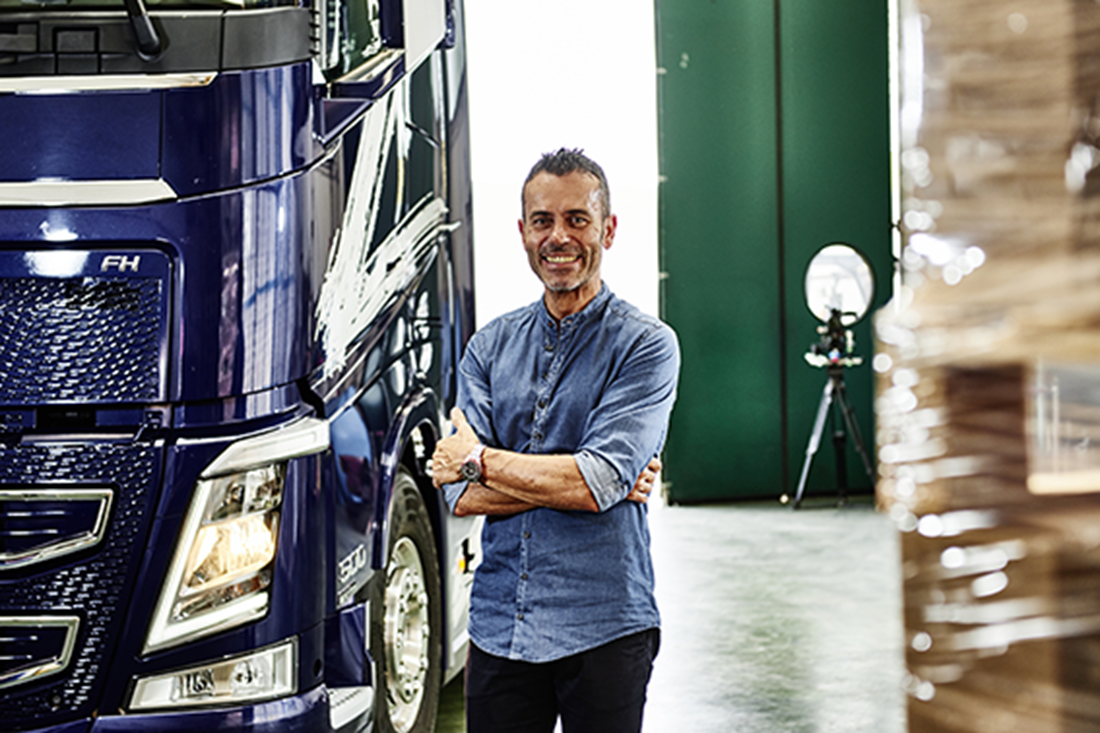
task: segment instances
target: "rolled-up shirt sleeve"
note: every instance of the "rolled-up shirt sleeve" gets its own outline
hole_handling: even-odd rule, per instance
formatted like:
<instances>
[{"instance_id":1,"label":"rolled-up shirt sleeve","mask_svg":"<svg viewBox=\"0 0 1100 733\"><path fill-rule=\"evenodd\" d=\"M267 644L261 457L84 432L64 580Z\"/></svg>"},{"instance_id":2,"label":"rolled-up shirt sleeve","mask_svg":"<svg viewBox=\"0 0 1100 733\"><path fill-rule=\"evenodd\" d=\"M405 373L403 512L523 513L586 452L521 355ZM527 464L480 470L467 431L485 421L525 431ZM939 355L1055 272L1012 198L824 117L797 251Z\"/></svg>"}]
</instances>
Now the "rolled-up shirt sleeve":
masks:
<instances>
[{"instance_id":1,"label":"rolled-up shirt sleeve","mask_svg":"<svg viewBox=\"0 0 1100 733\"><path fill-rule=\"evenodd\" d=\"M659 454L663 446L669 418L675 398L680 360L677 340L673 330L662 324L648 332L634 347L615 378L609 383L586 424L582 441L574 456L601 510L605 510L622 500L629 494L637 478L652 458Z\"/></svg>"},{"instance_id":2,"label":"rolled-up shirt sleeve","mask_svg":"<svg viewBox=\"0 0 1100 733\"><path fill-rule=\"evenodd\" d=\"M613 465L603 458L588 451L581 451L573 456L580 471L598 506L600 511L604 511L620 501L631 489L633 485L627 486L619 479L618 472Z\"/></svg>"},{"instance_id":3,"label":"rolled-up shirt sleeve","mask_svg":"<svg viewBox=\"0 0 1100 733\"><path fill-rule=\"evenodd\" d=\"M468 486L468 482L464 481L461 481L443 485L444 498L452 514L454 514L458 503Z\"/></svg>"}]
</instances>

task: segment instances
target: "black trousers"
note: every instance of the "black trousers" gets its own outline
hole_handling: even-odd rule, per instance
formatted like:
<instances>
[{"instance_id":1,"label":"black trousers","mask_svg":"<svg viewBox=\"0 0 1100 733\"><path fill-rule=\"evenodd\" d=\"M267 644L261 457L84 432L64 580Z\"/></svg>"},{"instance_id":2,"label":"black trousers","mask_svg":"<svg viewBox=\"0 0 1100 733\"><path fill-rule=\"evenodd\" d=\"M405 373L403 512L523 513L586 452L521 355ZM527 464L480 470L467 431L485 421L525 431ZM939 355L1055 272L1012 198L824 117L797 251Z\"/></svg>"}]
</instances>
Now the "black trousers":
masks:
<instances>
[{"instance_id":1,"label":"black trousers","mask_svg":"<svg viewBox=\"0 0 1100 733\"><path fill-rule=\"evenodd\" d=\"M655 628L622 638L588 651L548 663L532 663L505 659L488 654L471 643L465 679L467 733L551 733L560 714L563 733L636 733L640 732L647 686L660 642L660 630Z\"/></svg>"}]
</instances>

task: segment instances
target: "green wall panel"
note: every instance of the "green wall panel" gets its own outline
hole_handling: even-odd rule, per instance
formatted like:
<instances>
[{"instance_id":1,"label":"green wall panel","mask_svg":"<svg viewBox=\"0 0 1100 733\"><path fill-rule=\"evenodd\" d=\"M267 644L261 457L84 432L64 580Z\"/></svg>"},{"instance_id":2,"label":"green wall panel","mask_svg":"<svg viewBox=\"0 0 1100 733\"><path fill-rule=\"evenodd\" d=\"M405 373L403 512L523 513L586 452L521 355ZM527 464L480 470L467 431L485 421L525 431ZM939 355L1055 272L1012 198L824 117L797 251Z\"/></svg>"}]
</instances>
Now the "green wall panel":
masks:
<instances>
[{"instance_id":1,"label":"green wall panel","mask_svg":"<svg viewBox=\"0 0 1100 733\"><path fill-rule=\"evenodd\" d=\"M679 332L683 357L680 392L665 457L672 501L691 502L778 496L795 488L826 373L807 365L802 355L817 338L816 321L804 307L803 281L806 264L820 247L839 240L853 245L869 257L875 270L878 306L888 297L890 270L887 3L864 0L726 0L657 0L660 115L662 296L664 316ZM857 344L868 363L848 371L846 381L868 448L873 449L870 358L872 346L869 319L856 329ZM826 434L808 483L810 494L836 491L833 449ZM870 488L849 440L848 475L854 487Z\"/></svg>"},{"instance_id":2,"label":"green wall panel","mask_svg":"<svg viewBox=\"0 0 1100 733\"><path fill-rule=\"evenodd\" d=\"M780 0L780 10L783 245L787 339L788 468L792 489L798 478L815 414L827 377L824 370L809 366L802 356L817 336L814 330L818 323L805 306L803 283L806 266L819 247L842 241L856 247L870 260L875 274L877 308L889 297L891 261L887 2L862 0ZM874 440L872 413L873 377L870 362L874 350L869 317L855 329L857 350L865 359L864 365L846 370L845 381L868 450L873 456ZM827 430L808 481L808 493L835 492L836 486L834 451ZM847 447L848 478L852 486L869 490L871 486L850 438Z\"/></svg>"},{"instance_id":3,"label":"green wall panel","mask_svg":"<svg viewBox=\"0 0 1100 733\"><path fill-rule=\"evenodd\" d=\"M779 280L779 265L773 246L779 225L775 215L777 192L773 14L770 5L749 2L684 3L660 5L661 127L661 226L664 316L679 332L683 359L679 395L666 453L673 496L696 501L726 498L753 486L776 485L782 473L782 415L776 410L782 387L779 369L762 370L757 365L775 361L781 333L779 314L772 305Z\"/></svg>"}]
</instances>

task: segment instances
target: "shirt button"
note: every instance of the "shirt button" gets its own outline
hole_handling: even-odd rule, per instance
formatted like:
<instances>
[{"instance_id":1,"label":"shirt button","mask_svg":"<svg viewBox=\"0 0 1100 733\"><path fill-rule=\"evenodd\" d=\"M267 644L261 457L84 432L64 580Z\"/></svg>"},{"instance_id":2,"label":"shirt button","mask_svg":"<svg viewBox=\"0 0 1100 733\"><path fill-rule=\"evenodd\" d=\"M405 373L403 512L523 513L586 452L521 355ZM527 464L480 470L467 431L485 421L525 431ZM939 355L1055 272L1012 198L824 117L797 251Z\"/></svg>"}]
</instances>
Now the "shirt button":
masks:
<instances>
[{"instance_id":1,"label":"shirt button","mask_svg":"<svg viewBox=\"0 0 1100 733\"><path fill-rule=\"evenodd\" d=\"M521 620L520 621L524 620L524 614L522 613L518 613L517 616L517 620Z\"/></svg>"},{"instance_id":2,"label":"shirt button","mask_svg":"<svg viewBox=\"0 0 1100 733\"><path fill-rule=\"evenodd\" d=\"M555 349L554 344L550 343L545 343L544 347L546 351L551 352Z\"/></svg>"},{"instance_id":3,"label":"shirt button","mask_svg":"<svg viewBox=\"0 0 1100 733\"><path fill-rule=\"evenodd\" d=\"M526 573L522 573L520 577L522 581L523 580L527 580L528 578L528 574Z\"/></svg>"},{"instance_id":4,"label":"shirt button","mask_svg":"<svg viewBox=\"0 0 1100 733\"><path fill-rule=\"evenodd\" d=\"M528 539L531 537L531 533L528 531L524 531L523 535L524 539Z\"/></svg>"},{"instance_id":5,"label":"shirt button","mask_svg":"<svg viewBox=\"0 0 1100 733\"><path fill-rule=\"evenodd\" d=\"M544 399L540 399L537 404L540 409L544 409L547 405L547 401Z\"/></svg>"}]
</instances>

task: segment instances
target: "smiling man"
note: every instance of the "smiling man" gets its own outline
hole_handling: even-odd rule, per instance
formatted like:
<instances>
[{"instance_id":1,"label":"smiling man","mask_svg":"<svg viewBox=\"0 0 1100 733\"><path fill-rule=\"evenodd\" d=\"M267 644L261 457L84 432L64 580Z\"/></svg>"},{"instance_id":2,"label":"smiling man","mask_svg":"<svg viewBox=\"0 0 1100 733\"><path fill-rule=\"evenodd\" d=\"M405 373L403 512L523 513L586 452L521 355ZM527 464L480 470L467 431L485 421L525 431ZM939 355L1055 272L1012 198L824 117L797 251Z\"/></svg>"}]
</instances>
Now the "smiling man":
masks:
<instances>
[{"instance_id":1,"label":"smiling man","mask_svg":"<svg viewBox=\"0 0 1100 733\"><path fill-rule=\"evenodd\" d=\"M615 240L616 222L603 169L579 151L563 149L540 158L524 182L519 229L530 265L545 287L540 301L492 321L472 337L461 364L454 434L440 441L432 458L433 482L446 491L448 504L457 515L487 514L482 543L483 556L472 589L469 631L472 642L466 672L467 728L470 733L551 733L559 716L565 733L640 731L646 689L659 644L659 617L654 598L646 509L675 396L679 362L677 339L668 326L614 296L599 276L602 257Z\"/></svg>"}]
</instances>

